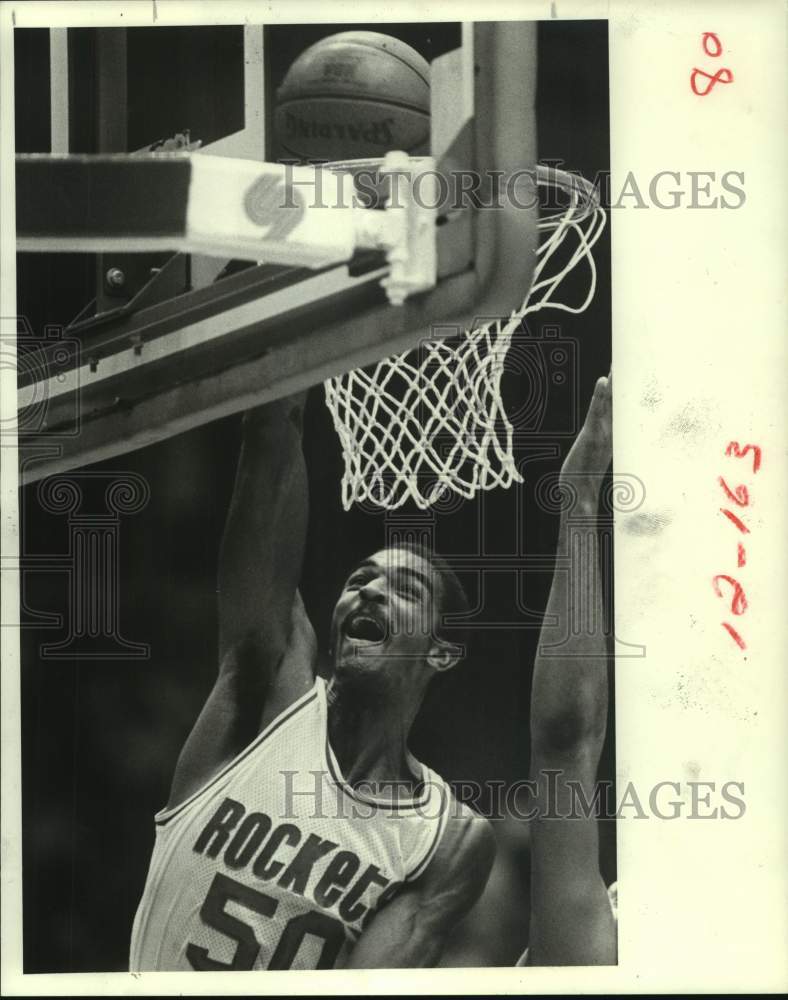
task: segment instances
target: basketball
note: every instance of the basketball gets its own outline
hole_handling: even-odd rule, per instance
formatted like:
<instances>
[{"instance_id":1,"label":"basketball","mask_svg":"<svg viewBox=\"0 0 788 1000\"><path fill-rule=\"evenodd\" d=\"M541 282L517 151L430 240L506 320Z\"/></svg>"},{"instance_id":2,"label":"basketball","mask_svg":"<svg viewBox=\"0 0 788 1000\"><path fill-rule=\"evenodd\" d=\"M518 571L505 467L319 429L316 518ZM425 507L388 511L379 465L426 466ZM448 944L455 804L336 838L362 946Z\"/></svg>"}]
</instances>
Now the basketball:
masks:
<instances>
[{"instance_id":1,"label":"basketball","mask_svg":"<svg viewBox=\"0 0 788 1000\"><path fill-rule=\"evenodd\" d=\"M291 157L301 160L336 160L383 156L389 150L402 150L412 155L427 155L429 151L430 111L429 64L418 52L398 39L376 32L352 31L339 33L321 40L304 51L290 67L277 93L275 125L281 158Z\"/></svg>"}]
</instances>

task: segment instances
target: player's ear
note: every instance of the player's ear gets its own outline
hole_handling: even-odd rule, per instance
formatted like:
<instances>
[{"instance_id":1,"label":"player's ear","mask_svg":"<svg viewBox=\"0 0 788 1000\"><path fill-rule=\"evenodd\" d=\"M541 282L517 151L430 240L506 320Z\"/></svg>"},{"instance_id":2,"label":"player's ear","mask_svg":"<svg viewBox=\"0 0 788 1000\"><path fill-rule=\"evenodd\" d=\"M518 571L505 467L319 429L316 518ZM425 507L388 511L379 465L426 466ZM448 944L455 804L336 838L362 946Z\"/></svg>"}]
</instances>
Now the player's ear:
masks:
<instances>
[{"instance_id":1,"label":"player's ear","mask_svg":"<svg viewBox=\"0 0 788 1000\"><path fill-rule=\"evenodd\" d=\"M441 640L437 640L430 649L427 659L429 665L438 671L445 671L455 666L462 656L462 652L461 648L451 643L448 643Z\"/></svg>"}]
</instances>

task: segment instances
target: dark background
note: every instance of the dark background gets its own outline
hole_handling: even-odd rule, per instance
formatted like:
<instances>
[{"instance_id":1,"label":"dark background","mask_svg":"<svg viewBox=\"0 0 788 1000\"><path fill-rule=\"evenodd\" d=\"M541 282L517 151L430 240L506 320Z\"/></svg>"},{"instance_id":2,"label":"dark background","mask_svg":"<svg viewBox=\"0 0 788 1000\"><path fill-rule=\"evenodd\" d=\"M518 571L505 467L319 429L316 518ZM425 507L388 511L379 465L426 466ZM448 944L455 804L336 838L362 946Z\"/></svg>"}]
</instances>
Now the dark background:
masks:
<instances>
[{"instance_id":1,"label":"dark background","mask_svg":"<svg viewBox=\"0 0 788 1000\"><path fill-rule=\"evenodd\" d=\"M230 418L92 468L110 473L137 472L150 484L150 500L143 510L120 520L119 623L125 640L150 644L149 660L56 661L42 655L41 645L63 639L63 629L42 627L44 613L64 615L68 600L66 577L46 569L47 558L68 552L67 518L43 511L34 486L21 491L23 574L22 694L24 869L24 966L27 973L125 970L131 923L143 887L153 841L152 814L164 804L176 756L216 676L215 579L218 544L230 496L239 440L239 419ZM557 470L571 440L566 391L551 383L538 428L518 426L517 455L534 454L534 442L553 447L554 455L529 463L523 487L494 491L433 518L407 508L398 514L431 526L438 551L467 565L473 556L486 558L484 603L474 621L467 661L435 682L413 732L413 751L449 781L516 781L527 776L529 691L539 623L551 581L551 569L520 573L495 568L495 557L513 553L518 523L525 552L550 555L556 546L557 518L534 503L534 485L543 474ZM241 89L241 28L130 29L128 147L133 150L200 121L192 136L208 142L241 126L234 117ZM550 21L539 24L538 110L539 156L592 178L609 169L607 22ZM344 575L355 560L382 546L387 528L383 514L342 510L340 500L341 454L319 388L309 399L305 440L312 512L303 596L322 640ZM513 964L528 940L528 824L502 819L494 823L501 849L487 892L452 940L446 965ZM571 346L563 367L584 414L597 376L608 372L611 357L609 237L606 232L594 251L600 275L595 299L583 316L543 312L529 326L537 341L550 326ZM18 303L37 333L48 323L67 324L94 294L95 262L89 255L18 255ZM18 152L49 151L48 31L16 30L16 139ZM320 37L361 24L269 28L270 73L275 82L298 53ZM459 25L385 25L429 59L459 44ZM615 878L615 834L611 823L601 823L601 866L608 882ZM96 135L84 122L75 130L72 151L95 151ZM460 572L474 605L480 595L478 573ZM607 740L600 777L614 778L612 739ZM90 52L90 32L80 29L71 38L76 51ZM567 284L565 297L579 299L586 274ZM92 81L76 79L84 89L87 122ZM516 402L516 384L506 390Z\"/></svg>"}]
</instances>

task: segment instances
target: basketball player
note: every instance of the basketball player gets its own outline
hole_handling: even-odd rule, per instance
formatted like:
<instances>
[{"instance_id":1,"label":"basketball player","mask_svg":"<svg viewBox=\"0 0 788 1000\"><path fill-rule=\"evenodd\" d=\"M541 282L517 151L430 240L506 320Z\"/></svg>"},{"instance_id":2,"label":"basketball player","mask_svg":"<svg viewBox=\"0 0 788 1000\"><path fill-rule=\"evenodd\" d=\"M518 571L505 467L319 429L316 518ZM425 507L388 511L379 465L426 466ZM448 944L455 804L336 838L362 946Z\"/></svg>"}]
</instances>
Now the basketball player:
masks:
<instances>
[{"instance_id":1,"label":"basketball player","mask_svg":"<svg viewBox=\"0 0 788 1000\"><path fill-rule=\"evenodd\" d=\"M529 946L518 965L581 965L616 964L615 890L608 891L599 871L597 820L573 806L572 783L581 789L586 802L592 803L598 766L606 731L608 687L606 642L603 625L603 587L595 551L590 574L585 555L573 552L568 574L555 572L537 651L531 699L531 779L537 783L539 816L531 824L531 909ZM568 516L584 519L593 537L603 479L612 459L612 421L611 378L598 379L585 423L562 466L559 482L573 499L572 507L562 515L557 552L570 554ZM575 634L566 626L579 612L590 617L591 626Z\"/></svg>"},{"instance_id":2,"label":"basketball player","mask_svg":"<svg viewBox=\"0 0 788 1000\"><path fill-rule=\"evenodd\" d=\"M458 654L440 635L443 613L463 607L462 589L451 571L427 555L400 548L377 552L350 573L331 619L330 681L316 677L316 640L298 591L307 524L307 482L301 443L302 399L273 403L245 415L241 456L220 555L219 576L219 666L217 680L179 758L166 808L156 816L156 839L145 889L133 926L131 970L215 970L434 966L453 927L481 894L493 863L494 839L488 822L457 803L441 778L415 759L408 748L408 735L431 677L456 665Z\"/></svg>"}]
</instances>

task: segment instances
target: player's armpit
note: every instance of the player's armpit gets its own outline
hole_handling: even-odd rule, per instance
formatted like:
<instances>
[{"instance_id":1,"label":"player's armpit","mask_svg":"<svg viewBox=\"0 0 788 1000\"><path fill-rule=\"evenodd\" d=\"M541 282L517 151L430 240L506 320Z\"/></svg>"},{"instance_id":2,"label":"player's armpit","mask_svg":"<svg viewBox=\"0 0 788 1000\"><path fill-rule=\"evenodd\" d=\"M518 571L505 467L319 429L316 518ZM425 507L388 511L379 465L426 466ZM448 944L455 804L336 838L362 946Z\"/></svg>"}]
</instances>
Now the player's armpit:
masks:
<instances>
[{"instance_id":1,"label":"player's armpit","mask_svg":"<svg viewBox=\"0 0 788 1000\"><path fill-rule=\"evenodd\" d=\"M313 686L316 657L316 639L299 593L295 593L293 601L289 642L281 663L270 671L262 671L254 650L248 651L241 647L229 652L211 691L181 751L172 780L168 808L174 807L194 794L251 742L261 730ZM253 663L246 665L241 661L244 656L253 656Z\"/></svg>"},{"instance_id":2,"label":"player's armpit","mask_svg":"<svg viewBox=\"0 0 788 1000\"><path fill-rule=\"evenodd\" d=\"M450 933L478 899L487 883L495 855L495 837L487 821L464 809L462 815L451 818L436 854L423 875L407 886L376 914L349 957L348 968L384 968L431 967L437 964Z\"/></svg>"},{"instance_id":3,"label":"player's armpit","mask_svg":"<svg viewBox=\"0 0 788 1000\"><path fill-rule=\"evenodd\" d=\"M317 655L317 641L314 629L308 617L299 590L294 597L291 613L291 626L286 650L280 662L274 666L271 674L264 679L266 688L261 698L255 702L256 707L262 702L262 710L257 720L257 729L261 730L313 686L316 671Z\"/></svg>"}]
</instances>

